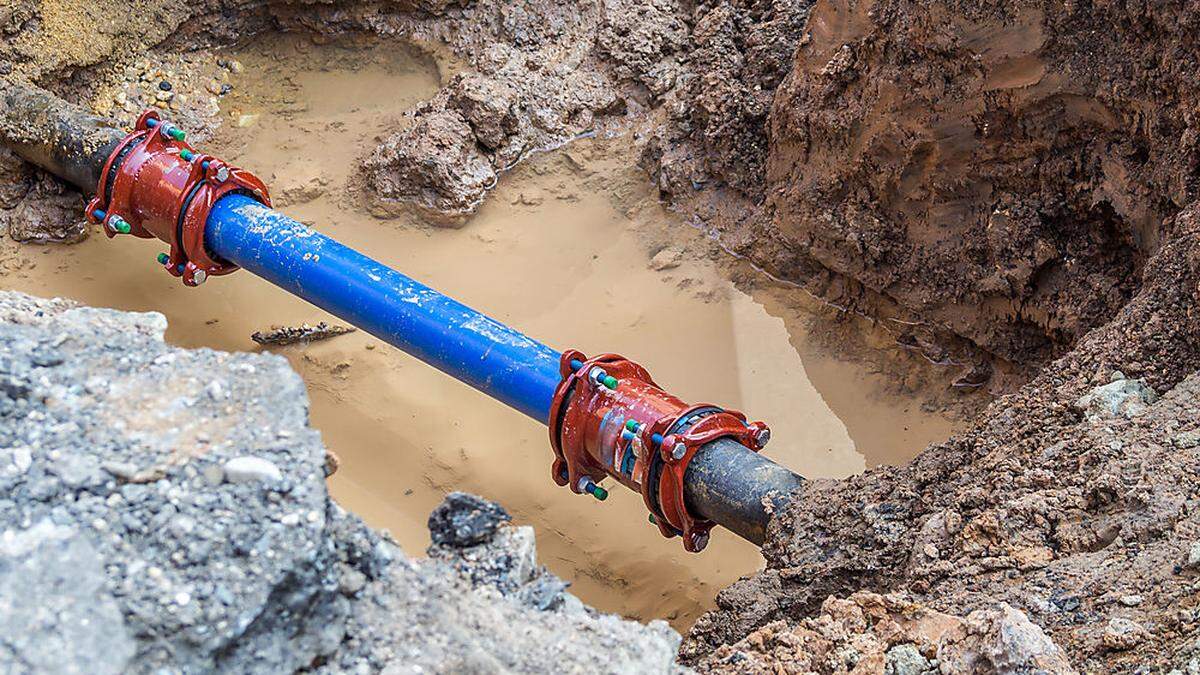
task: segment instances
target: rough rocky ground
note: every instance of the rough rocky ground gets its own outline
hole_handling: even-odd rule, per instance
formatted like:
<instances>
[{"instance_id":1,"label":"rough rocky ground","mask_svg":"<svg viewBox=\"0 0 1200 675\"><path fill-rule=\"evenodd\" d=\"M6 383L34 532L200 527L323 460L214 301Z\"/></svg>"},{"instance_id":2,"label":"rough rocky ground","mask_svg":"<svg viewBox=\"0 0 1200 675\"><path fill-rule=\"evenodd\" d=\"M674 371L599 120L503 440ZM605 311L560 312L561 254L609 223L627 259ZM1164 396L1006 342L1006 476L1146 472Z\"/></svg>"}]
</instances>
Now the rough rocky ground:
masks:
<instances>
[{"instance_id":1,"label":"rough rocky ground","mask_svg":"<svg viewBox=\"0 0 1200 675\"><path fill-rule=\"evenodd\" d=\"M1200 491L1200 220L1194 206L1164 226L1164 243L1146 265L1146 285L1113 321L1089 334L1073 352L1053 363L1026 388L991 404L974 430L929 449L906 467L874 470L845 481L813 481L774 523L765 548L769 569L724 591L717 601L721 609L699 620L684 647L685 656L699 658L770 621L806 617L830 594L907 589L919 602L959 612L1000 599L1027 612L1083 670L1196 668L1200 638Z\"/></svg>"},{"instance_id":2,"label":"rough rocky ground","mask_svg":"<svg viewBox=\"0 0 1200 675\"><path fill-rule=\"evenodd\" d=\"M330 501L325 484L325 455L318 433L307 426L307 399L302 382L278 356L179 350L162 343L165 320L158 314L129 314L0 291L0 621L0 667L7 672L292 672L671 672L680 637L663 622L642 625L590 610L565 591L565 584L537 565L532 529L508 525L501 508L469 495L452 495L431 519L434 543L428 559L416 560Z\"/></svg>"}]
</instances>

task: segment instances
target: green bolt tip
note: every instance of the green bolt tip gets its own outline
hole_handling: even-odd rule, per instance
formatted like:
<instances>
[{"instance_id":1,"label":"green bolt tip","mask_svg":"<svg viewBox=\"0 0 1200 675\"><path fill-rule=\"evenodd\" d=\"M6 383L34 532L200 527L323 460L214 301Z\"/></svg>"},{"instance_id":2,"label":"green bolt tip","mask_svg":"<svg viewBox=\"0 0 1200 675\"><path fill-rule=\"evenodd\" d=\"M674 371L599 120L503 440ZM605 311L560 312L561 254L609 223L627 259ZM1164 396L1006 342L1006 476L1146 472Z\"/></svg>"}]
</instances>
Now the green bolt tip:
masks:
<instances>
[{"instance_id":1,"label":"green bolt tip","mask_svg":"<svg viewBox=\"0 0 1200 675\"><path fill-rule=\"evenodd\" d=\"M618 381L615 377L607 376L603 381L604 385L610 389L616 389L618 385Z\"/></svg>"},{"instance_id":2,"label":"green bolt tip","mask_svg":"<svg viewBox=\"0 0 1200 675\"><path fill-rule=\"evenodd\" d=\"M655 516L652 514L648 514L648 521L652 524L657 524Z\"/></svg>"},{"instance_id":3,"label":"green bolt tip","mask_svg":"<svg viewBox=\"0 0 1200 675\"><path fill-rule=\"evenodd\" d=\"M186 134L182 129L174 128L169 131L169 136L173 139L177 141L182 141L186 138Z\"/></svg>"},{"instance_id":4,"label":"green bolt tip","mask_svg":"<svg viewBox=\"0 0 1200 675\"><path fill-rule=\"evenodd\" d=\"M169 255L165 253L159 253L157 256L157 263L166 265L169 261Z\"/></svg>"},{"instance_id":5,"label":"green bolt tip","mask_svg":"<svg viewBox=\"0 0 1200 675\"><path fill-rule=\"evenodd\" d=\"M608 494L607 490L599 486L595 486L594 490L592 491L592 495L599 501L603 501L607 499Z\"/></svg>"},{"instance_id":6,"label":"green bolt tip","mask_svg":"<svg viewBox=\"0 0 1200 675\"><path fill-rule=\"evenodd\" d=\"M638 422L633 419L629 419L625 425L626 429L632 432L636 432L638 428Z\"/></svg>"},{"instance_id":7,"label":"green bolt tip","mask_svg":"<svg viewBox=\"0 0 1200 675\"><path fill-rule=\"evenodd\" d=\"M113 230L122 234L126 234L130 233L131 227L125 220L115 217L110 220Z\"/></svg>"},{"instance_id":8,"label":"green bolt tip","mask_svg":"<svg viewBox=\"0 0 1200 675\"><path fill-rule=\"evenodd\" d=\"M185 161L190 162L195 157L194 153L189 150L184 149L180 153L180 157Z\"/></svg>"}]
</instances>

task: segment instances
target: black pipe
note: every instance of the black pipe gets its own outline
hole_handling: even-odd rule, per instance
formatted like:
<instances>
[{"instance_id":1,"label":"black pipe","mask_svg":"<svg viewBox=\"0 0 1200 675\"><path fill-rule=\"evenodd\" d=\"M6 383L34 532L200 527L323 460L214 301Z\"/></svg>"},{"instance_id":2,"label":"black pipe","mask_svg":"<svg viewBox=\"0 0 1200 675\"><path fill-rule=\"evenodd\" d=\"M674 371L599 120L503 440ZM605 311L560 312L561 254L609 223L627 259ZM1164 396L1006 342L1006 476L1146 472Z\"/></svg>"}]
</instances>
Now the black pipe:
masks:
<instances>
[{"instance_id":1,"label":"black pipe","mask_svg":"<svg viewBox=\"0 0 1200 675\"><path fill-rule=\"evenodd\" d=\"M804 483L803 478L766 457L749 451L742 445L730 439L719 439L703 446L690 462L684 478L685 496L689 510L721 525L757 545L762 545L770 519Z\"/></svg>"},{"instance_id":2,"label":"black pipe","mask_svg":"<svg viewBox=\"0 0 1200 675\"><path fill-rule=\"evenodd\" d=\"M94 192L107 159L126 134L118 129L113 121L93 115L40 88L24 86L11 82L0 82L0 141L26 160L71 183L88 195Z\"/></svg>"},{"instance_id":3,"label":"black pipe","mask_svg":"<svg viewBox=\"0 0 1200 675\"><path fill-rule=\"evenodd\" d=\"M10 83L0 83L0 141L27 160L79 187L86 194L94 193L107 159L125 136L112 121L90 114L41 89ZM690 510L729 529L749 541L761 546L770 517L804 482L800 476L730 439L720 439L704 446L693 458L685 475L685 499Z\"/></svg>"}]
</instances>

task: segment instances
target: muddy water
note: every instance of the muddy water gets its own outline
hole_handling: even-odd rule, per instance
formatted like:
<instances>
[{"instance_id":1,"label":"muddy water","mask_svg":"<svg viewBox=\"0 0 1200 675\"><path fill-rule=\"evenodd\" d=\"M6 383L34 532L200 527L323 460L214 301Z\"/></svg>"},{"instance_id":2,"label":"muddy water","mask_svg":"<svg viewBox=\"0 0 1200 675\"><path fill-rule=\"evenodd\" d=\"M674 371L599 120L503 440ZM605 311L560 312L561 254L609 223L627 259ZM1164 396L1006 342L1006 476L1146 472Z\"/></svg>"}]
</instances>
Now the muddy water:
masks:
<instances>
[{"instance_id":1,"label":"muddy water","mask_svg":"<svg viewBox=\"0 0 1200 675\"><path fill-rule=\"evenodd\" d=\"M316 46L300 39L283 39L235 54L247 67L222 105L228 124L209 146L267 178L289 214L558 348L622 352L648 365L657 379L686 399L721 402L771 422L775 439L767 454L806 476L845 476L875 464L901 462L952 431L952 420L923 410L912 398L892 396L888 377L862 359L848 360L828 349L830 329L790 289L741 271L707 239L660 208L635 168L627 139L580 139L561 151L537 156L504 177L478 215L460 229L433 228L416 217L380 220L366 214L350 185L358 158L407 108L436 91L436 66L399 49ZM683 629L708 606L717 590L762 564L756 548L719 530L703 555L686 555L678 541L662 540L647 520L639 497L615 487L609 502L599 503L552 484L546 429L361 332L323 342L272 349L288 358L309 385L313 423L343 462L330 483L336 498L417 554L427 545L426 516L446 491L461 488L502 502L519 522L536 527L541 559L591 605L641 618L666 617ZM249 334L264 327L337 320L243 272L187 290L153 263L159 244L97 236L70 248L27 248L8 260L2 286L125 309L163 311L171 321L167 339L182 346L254 351Z\"/></svg>"}]
</instances>

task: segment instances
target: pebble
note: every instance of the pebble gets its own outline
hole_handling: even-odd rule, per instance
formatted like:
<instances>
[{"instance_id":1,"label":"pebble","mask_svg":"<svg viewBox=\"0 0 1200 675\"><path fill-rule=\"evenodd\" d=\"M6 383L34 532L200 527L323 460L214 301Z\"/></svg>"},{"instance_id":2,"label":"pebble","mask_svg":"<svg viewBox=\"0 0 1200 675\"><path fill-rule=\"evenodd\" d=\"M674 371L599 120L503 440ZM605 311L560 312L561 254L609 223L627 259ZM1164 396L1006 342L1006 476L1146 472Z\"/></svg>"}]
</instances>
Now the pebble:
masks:
<instances>
[{"instance_id":1,"label":"pebble","mask_svg":"<svg viewBox=\"0 0 1200 675\"><path fill-rule=\"evenodd\" d=\"M1146 630L1140 625L1128 619L1118 617L1110 620L1105 629L1102 640L1105 647L1111 650L1128 650L1142 642L1147 636Z\"/></svg>"},{"instance_id":2,"label":"pebble","mask_svg":"<svg viewBox=\"0 0 1200 675\"><path fill-rule=\"evenodd\" d=\"M31 450L27 447L18 447L13 450L12 460L13 464L19 473L23 474L32 466L32 457Z\"/></svg>"},{"instance_id":3,"label":"pebble","mask_svg":"<svg viewBox=\"0 0 1200 675\"><path fill-rule=\"evenodd\" d=\"M1125 595L1120 598L1120 604L1130 607L1140 605L1143 601L1143 596L1136 594L1129 595Z\"/></svg>"},{"instance_id":4,"label":"pebble","mask_svg":"<svg viewBox=\"0 0 1200 675\"><path fill-rule=\"evenodd\" d=\"M1192 542L1187 559L1186 567L1190 569L1200 569L1200 541Z\"/></svg>"},{"instance_id":5,"label":"pebble","mask_svg":"<svg viewBox=\"0 0 1200 675\"><path fill-rule=\"evenodd\" d=\"M231 459L224 464L224 478L232 483L260 482L269 481L277 481L282 479L282 474L280 470L274 463L258 457L242 456Z\"/></svg>"},{"instance_id":6,"label":"pebble","mask_svg":"<svg viewBox=\"0 0 1200 675\"><path fill-rule=\"evenodd\" d=\"M281 524L288 526L294 526L300 523L300 518L298 514L294 513L290 513L283 516L280 520Z\"/></svg>"},{"instance_id":7,"label":"pebble","mask_svg":"<svg viewBox=\"0 0 1200 675\"><path fill-rule=\"evenodd\" d=\"M171 83L165 80L163 80L158 83L158 87L161 91L168 92L172 91L173 87L172 87Z\"/></svg>"}]
</instances>

